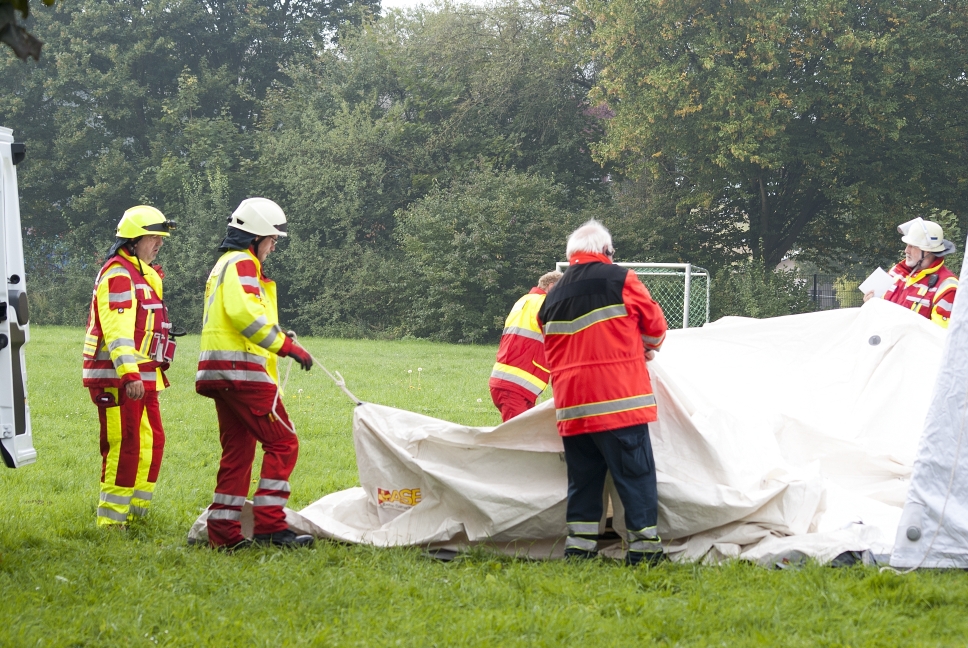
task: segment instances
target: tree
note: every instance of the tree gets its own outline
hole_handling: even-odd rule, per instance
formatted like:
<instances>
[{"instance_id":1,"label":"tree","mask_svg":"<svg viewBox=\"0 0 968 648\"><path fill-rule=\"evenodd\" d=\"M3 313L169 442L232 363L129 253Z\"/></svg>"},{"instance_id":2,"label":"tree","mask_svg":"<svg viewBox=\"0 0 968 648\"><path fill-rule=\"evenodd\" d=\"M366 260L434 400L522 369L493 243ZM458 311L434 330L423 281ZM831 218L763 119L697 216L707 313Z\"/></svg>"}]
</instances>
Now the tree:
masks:
<instances>
[{"instance_id":1,"label":"tree","mask_svg":"<svg viewBox=\"0 0 968 648\"><path fill-rule=\"evenodd\" d=\"M33 57L35 61L39 59L43 43L18 23L16 13L20 13L23 19L29 18L29 0L0 0L0 41L12 49L19 60L25 60L29 57ZM51 6L57 0L42 0L45 5Z\"/></svg>"},{"instance_id":2,"label":"tree","mask_svg":"<svg viewBox=\"0 0 968 648\"><path fill-rule=\"evenodd\" d=\"M862 236L857 224L878 219L901 223L901 214L931 206L962 211L968 197L967 121L963 107L968 99L968 11L964 3L948 0L768 0L578 0L584 16L594 22L595 63L600 71L596 97L616 112L596 150L601 160L616 162L632 176L649 174L676 188L678 217L701 211L712 219L732 221L745 234L736 255L752 255L773 266L795 246L845 249L845 236Z\"/></svg>"},{"instance_id":3,"label":"tree","mask_svg":"<svg viewBox=\"0 0 968 648\"><path fill-rule=\"evenodd\" d=\"M400 215L401 223L398 233L405 253L404 263L400 267L400 285L409 302L408 315L402 326L403 331L421 337L430 337L446 341L475 343L492 342L498 339L510 306L536 283L539 276L554 269L555 263L563 258L566 237L583 219L583 214L574 208L566 188L540 176L509 171L498 173L485 169L446 189L435 189Z\"/></svg>"},{"instance_id":4,"label":"tree","mask_svg":"<svg viewBox=\"0 0 968 648\"><path fill-rule=\"evenodd\" d=\"M320 52L314 59L287 66L288 82L264 102L257 156L263 192L276 197L292 217L292 239L273 261L282 266L280 308L300 330L343 335L384 335L410 328L413 320L401 295L400 272L404 265L397 231L400 215L430 193L447 190L479 172L510 172L539 176L575 206L591 195L603 194L602 167L591 159L590 144L601 135L601 119L587 108L587 82L571 54L557 50L555 24L540 13L511 3L487 9L468 8L394 13L380 21L342 34L337 51ZM543 217L551 212L523 211L521 218ZM421 336L434 332L423 326Z\"/></svg>"}]
</instances>

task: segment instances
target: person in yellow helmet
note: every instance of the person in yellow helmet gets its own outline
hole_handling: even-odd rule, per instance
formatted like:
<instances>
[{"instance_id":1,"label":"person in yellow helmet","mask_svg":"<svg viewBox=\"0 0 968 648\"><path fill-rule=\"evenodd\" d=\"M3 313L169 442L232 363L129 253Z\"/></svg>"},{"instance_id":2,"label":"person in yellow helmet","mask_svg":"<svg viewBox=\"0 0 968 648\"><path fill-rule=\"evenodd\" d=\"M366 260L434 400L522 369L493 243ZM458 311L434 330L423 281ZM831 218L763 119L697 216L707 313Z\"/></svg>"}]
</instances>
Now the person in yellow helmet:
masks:
<instances>
[{"instance_id":1,"label":"person in yellow helmet","mask_svg":"<svg viewBox=\"0 0 968 648\"><path fill-rule=\"evenodd\" d=\"M147 512L158 476L165 442L157 394L169 384L165 375L174 354L175 340L162 295L162 272L160 266L152 265L164 241L176 225L154 207L142 205L127 209L118 224L116 238L95 281L83 351L83 382L98 409L102 466L97 521L98 526L125 527L130 520Z\"/></svg>"},{"instance_id":2,"label":"person in yellow helmet","mask_svg":"<svg viewBox=\"0 0 968 648\"><path fill-rule=\"evenodd\" d=\"M244 200L230 217L226 235L219 248L222 253L206 282L202 335L196 385L196 392L215 401L222 452L216 486L206 523L211 546L230 551L256 544L296 547L312 546L313 536L297 535L288 528L284 509L291 491L289 478L297 459L299 443L281 398L276 358L291 357L306 371L313 365L311 354L281 330L279 323L275 282L265 276L263 264L279 238L287 236L287 221L282 208L270 199L256 197ZM251 485L250 480L257 442L264 449L260 478L253 497L254 535L251 540L241 534L241 512Z\"/></svg>"}]
</instances>

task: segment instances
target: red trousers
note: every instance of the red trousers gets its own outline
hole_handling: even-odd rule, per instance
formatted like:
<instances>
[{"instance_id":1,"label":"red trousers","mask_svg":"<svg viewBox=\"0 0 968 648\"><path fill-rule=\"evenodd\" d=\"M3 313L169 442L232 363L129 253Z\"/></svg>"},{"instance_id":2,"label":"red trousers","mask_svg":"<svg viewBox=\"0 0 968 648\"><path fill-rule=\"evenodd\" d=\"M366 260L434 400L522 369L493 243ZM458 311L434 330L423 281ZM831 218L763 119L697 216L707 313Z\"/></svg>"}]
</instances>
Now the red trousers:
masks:
<instances>
[{"instance_id":1,"label":"red trousers","mask_svg":"<svg viewBox=\"0 0 968 648\"><path fill-rule=\"evenodd\" d=\"M501 413L503 423L518 415L534 407L536 402L536 397L526 397L518 391L495 388L490 389L492 400Z\"/></svg>"},{"instance_id":2,"label":"red trousers","mask_svg":"<svg viewBox=\"0 0 968 648\"><path fill-rule=\"evenodd\" d=\"M146 391L142 399L135 400L127 397L123 389L109 388L90 388L91 399L97 404L100 427L100 453L102 457L101 483L97 515L98 526L124 524L133 517L146 514L151 501L161 465L165 442L157 391Z\"/></svg>"},{"instance_id":3,"label":"red trousers","mask_svg":"<svg viewBox=\"0 0 968 648\"><path fill-rule=\"evenodd\" d=\"M274 393L228 391L224 390L210 393L215 402L219 424L222 453L215 492L207 523L210 543L214 546L232 545L244 539L241 530L241 511L249 491L251 475L257 441L261 443L264 454L260 479L253 498L254 534L267 534L287 529L284 510L290 493L289 477L296 463L298 452L298 441L281 400L276 405L277 418L272 412Z\"/></svg>"}]
</instances>

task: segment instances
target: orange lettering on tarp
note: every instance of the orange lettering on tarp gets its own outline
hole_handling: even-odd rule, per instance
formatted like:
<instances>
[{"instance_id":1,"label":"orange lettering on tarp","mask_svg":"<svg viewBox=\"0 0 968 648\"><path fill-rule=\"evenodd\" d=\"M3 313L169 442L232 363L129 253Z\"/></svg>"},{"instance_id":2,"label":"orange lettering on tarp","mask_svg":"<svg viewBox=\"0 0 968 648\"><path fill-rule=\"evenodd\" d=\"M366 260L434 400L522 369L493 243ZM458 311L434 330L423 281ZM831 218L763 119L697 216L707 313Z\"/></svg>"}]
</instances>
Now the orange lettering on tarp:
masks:
<instances>
[{"instance_id":1,"label":"orange lettering on tarp","mask_svg":"<svg viewBox=\"0 0 968 648\"><path fill-rule=\"evenodd\" d=\"M378 505L391 504L397 504L407 506L414 506L422 500L421 491L419 488L411 489L389 490L377 488Z\"/></svg>"}]
</instances>

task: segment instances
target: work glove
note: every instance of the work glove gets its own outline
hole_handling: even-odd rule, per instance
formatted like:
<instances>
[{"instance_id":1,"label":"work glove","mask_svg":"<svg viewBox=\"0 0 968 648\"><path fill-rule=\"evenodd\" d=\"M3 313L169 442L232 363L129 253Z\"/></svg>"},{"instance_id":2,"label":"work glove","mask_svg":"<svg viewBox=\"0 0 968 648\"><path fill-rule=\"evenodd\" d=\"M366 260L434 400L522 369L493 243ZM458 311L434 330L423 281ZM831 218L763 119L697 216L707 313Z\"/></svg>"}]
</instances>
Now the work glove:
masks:
<instances>
[{"instance_id":1,"label":"work glove","mask_svg":"<svg viewBox=\"0 0 968 648\"><path fill-rule=\"evenodd\" d=\"M310 354L307 350L294 341L287 355L292 358L298 363L303 370L309 371L313 364L313 360Z\"/></svg>"}]
</instances>

